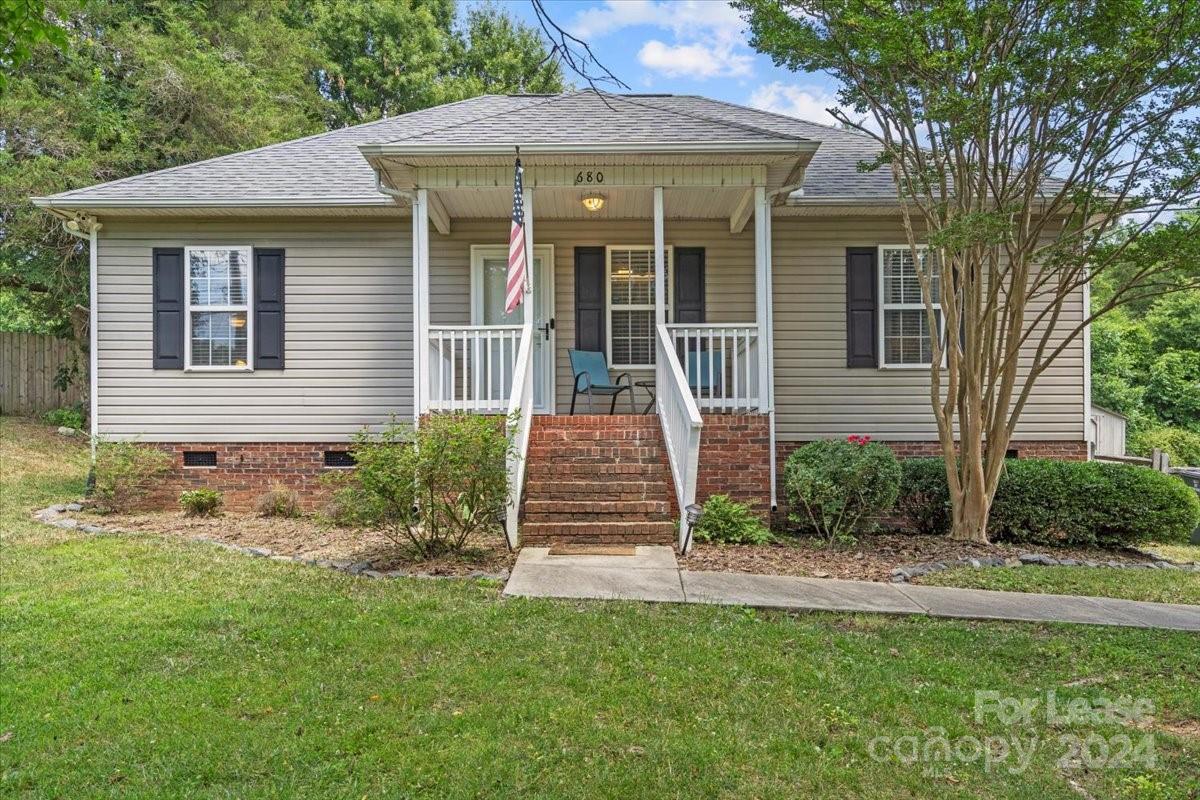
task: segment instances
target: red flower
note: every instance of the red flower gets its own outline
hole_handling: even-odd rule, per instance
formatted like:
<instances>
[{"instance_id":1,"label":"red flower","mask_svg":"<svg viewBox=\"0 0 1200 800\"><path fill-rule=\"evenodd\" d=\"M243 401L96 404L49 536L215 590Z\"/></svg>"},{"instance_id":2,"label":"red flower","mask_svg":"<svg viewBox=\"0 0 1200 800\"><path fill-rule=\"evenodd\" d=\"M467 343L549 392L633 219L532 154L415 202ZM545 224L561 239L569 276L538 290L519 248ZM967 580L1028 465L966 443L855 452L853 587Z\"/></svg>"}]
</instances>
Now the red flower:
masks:
<instances>
[{"instance_id":1,"label":"red flower","mask_svg":"<svg viewBox=\"0 0 1200 800\"><path fill-rule=\"evenodd\" d=\"M847 436L847 442L861 446L868 444L872 437L865 435L858 435L856 434Z\"/></svg>"}]
</instances>

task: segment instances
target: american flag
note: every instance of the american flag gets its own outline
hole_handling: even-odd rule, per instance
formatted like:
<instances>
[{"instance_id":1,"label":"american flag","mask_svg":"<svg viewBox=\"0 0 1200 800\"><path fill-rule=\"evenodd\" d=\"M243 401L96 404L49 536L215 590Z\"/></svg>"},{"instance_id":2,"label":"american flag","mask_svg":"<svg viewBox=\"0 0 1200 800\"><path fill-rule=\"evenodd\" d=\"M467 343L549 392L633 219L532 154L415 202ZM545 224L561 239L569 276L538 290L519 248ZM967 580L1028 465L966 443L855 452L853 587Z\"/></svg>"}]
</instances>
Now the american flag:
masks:
<instances>
[{"instance_id":1,"label":"american flag","mask_svg":"<svg viewBox=\"0 0 1200 800\"><path fill-rule=\"evenodd\" d=\"M524 293L526 274L525 224L523 202L523 169L518 156L515 163L514 191L507 278L506 301L506 313L511 315L522 302Z\"/></svg>"}]
</instances>

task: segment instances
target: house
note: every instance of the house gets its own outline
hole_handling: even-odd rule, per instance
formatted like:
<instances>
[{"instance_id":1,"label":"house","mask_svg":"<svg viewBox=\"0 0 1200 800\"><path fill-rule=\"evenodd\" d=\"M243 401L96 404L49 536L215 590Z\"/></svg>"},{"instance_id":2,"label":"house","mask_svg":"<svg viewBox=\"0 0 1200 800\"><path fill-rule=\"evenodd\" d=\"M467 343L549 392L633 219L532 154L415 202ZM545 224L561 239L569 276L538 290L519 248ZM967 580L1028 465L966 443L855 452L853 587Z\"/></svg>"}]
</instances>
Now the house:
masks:
<instances>
[{"instance_id":1,"label":"house","mask_svg":"<svg viewBox=\"0 0 1200 800\"><path fill-rule=\"evenodd\" d=\"M787 453L807 440L865 433L907 455L938 453L928 394L929 338L890 174L858 170L877 150L860 134L695 96L602 94L580 91L550 96L484 96L340 130L34 200L92 238L93 424L97 435L156 443L176 455L176 484L220 487L235 508L277 480L310 491L323 471L345 466L347 442L360 428L445 410L520 415L508 526L510 539L674 540L679 509L722 491L766 511L778 505L777 477ZM1020 454L1086 458L1089 421L1085 346L1077 341L1040 380L1011 446ZM503 298L517 146L523 163L526 234L532 258L531 291L514 314L505 315ZM613 416L606 397L589 414L571 414L576 385L568 350L599 351L635 390L621 394ZM1085 301L1082 291L1062 322L1079 321Z\"/></svg>"}]
</instances>

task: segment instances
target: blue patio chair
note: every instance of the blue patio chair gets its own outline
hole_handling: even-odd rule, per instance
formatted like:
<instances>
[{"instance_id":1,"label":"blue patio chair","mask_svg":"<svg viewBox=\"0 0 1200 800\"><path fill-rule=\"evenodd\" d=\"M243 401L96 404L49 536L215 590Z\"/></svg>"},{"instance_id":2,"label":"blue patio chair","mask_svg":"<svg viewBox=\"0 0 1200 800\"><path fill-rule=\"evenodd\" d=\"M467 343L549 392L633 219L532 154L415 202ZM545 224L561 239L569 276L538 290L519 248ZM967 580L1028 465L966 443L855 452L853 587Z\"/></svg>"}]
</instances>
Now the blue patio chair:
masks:
<instances>
[{"instance_id":1,"label":"blue patio chair","mask_svg":"<svg viewBox=\"0 0 1200 800\"><path fill-rule=\"evenodd\" d=\"M688 351L688 358L687 375L689 384L696 396L712 395L720 386L720 381L724 375L722 353L714 351L711 355L711 368L710 364L710 355L708 351Z\"/></svg>"},{"instance_id":2,"label":"blue patio chair","mask_svg":"<svg viewBox=\"0 0 1200 800\"><path fill-rule=\"evenodd\" d=\"M575 412L576 399L579 394L587 394L589 402L589 413L593 412L593 395L612 396L610 415L614 414L617 400L621 393L628 391L631 413L635 413L632 381L629 373L620 373L614 382L611 378L604 353L596 351L584 351L569 349L568 354L574 377L574 384L570 412L572 416Z\"/></svg>"}]
</instances>

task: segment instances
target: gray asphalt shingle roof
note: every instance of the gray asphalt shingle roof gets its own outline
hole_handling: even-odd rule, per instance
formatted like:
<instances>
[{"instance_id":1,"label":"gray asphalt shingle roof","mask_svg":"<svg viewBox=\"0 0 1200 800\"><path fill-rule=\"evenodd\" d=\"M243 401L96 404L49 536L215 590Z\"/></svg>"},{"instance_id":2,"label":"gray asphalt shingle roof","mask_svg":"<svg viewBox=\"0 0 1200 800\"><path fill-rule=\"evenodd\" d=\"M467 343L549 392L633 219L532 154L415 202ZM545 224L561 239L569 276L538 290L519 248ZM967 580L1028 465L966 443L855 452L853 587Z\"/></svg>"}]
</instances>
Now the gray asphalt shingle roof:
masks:
<instances>
[{"instance_id":1,"label":"gray asphalt shingle roof","mask_svg":"<svg viewBox=\"0 0 1200 800\"><path fill-rule=\"evenodd\" d=\"M874 155L876 145L863 135L696 96L640 95L601 97L587 90L560 95L482 96L391 118L54 195L52 200L84 203L88 201L153 203L163 201L212 203L216 200L274 202L326 202L346 204L386 204L391 201L376 191L373 171L358 149L359 145L410 142L426 144L555 143L709 142L764 143L804 140L822 143L807 169L804 197L895 197L888 173L859 174L855 164Z\"/></svg>"}]
</instances>

